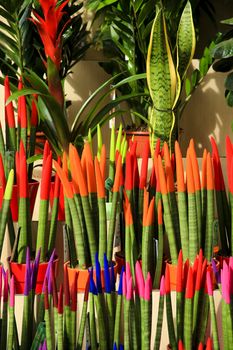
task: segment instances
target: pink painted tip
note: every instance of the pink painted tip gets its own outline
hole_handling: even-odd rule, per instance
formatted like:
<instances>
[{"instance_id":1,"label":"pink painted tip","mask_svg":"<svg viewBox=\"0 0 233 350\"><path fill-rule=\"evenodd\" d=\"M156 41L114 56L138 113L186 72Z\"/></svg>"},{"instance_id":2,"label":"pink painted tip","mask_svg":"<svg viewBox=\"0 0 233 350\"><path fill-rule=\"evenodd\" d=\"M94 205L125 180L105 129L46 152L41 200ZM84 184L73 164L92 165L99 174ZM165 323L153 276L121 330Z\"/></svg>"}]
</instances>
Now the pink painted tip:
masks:
<instances>
[{"instance_id":1,"label":"pink painted tip","mask_svg":"<svg viewBox=\"0 0 233 350\"><path fill-rule=\"evenodd\" d=\"M169 294L171 292L170 279L170 272L168 264L166 264L165 275L165 294Z\"/></svg>"},{"instance_id":2,"label":"pink painted tip","mask_svg":"<svg viewBox=\"0 0 233 350\"><path fill-rule=\"evenodd\" d=\"M145 288L144 299L148 301L152 300L151 299L152 286L152 282L151 277L149 271L146 279L145 282Z\"/></svg>"},{"instance_id":3,"label":"pink painted tip","mask_svg":"<svg viewBox=\"0 0 233 350\"><path fill-rule=\"evenodd\" d=\"M211 296L213 296L213 289L212 285L211 274L209 269L207 269L206 281L208 294Z\"/></svg>"},{"instance_id":4,"label":"pink painted tip","mask_svg":"<svg viewBox=\"0 0 233 350\"><path fill-rule=\"evenodd\" d=\"M10 283L10 307L12 307L13 308L15 304L15 286L14 275L12 275Z\"/></svg>"},{"instance_id":5,"label":"pink painted tip","mask_svg":"<svg viewBox=\"0 0 233 350\"><path fill-rule=\"evenodd\" d=\"M221 272L222 290L222 296L226 303L229 304L230 304L230 294L229 277L229 268L226 262L224 260L223 264L223 268Z\"/></svg>"},{"instance_id":6,"label":"pink painted tip","mask_svg":"<svg viewBox=\"0 0 233 350\"><path fill-rule=\"evenodd\" d=\"M126 278L126 274L127 273L123 272L123 294L126 298L127 293L127 289Z\"/></svg>"},{"instance_id":7,"label":"pink painted tip","mask_svg":"<svg viewBox=\"0 0 233 350\"><path fill-rule=\"evenodd\" d=\"M132 278L131 276L129 280L127 280L127 288L126 299L128 300L132 300L133 296L133 283Z\"/></svg>"},{"instance_id":8,"label":"pink painted tip","mask_svg":"<svg viewBox=\"0 0 233 350\"><path fill-rule=\"evenodd\" d=\"M165 294L165 279L164 274L161 278L160 285L160 296L164 296Z\"/></svg>"},{"instance_id":9,"label":"pink painted tip","mask_svg":"<svg viewBox=\"0 0 233 350\"><path fill-rule=\"evenodd\" d=\"M229 280L230 290L230 294L233 295L233 257L230 257L229 262Z\"/></svg>"},{"instance_id":10,"label":"pink painted tip","mask_svg":"<svg viewBox=\"0 0 233 350\"><path fill-rule=\"evenodd\" d=\"M139 261L137 261L136 264L135 271L136 279L136 283L140 298L143 298L145 289L144 279L141 267L141 265Z\"/></svg>"},{"instance_id":11,"label":"pink painted tip","mask_svg":"<svg viewBox=\"0 0 233 350\"><path fill-rule=\"evenodd\" d=\"M130 279L131 275L130 265L129 262L126 262L126 280L128 281Z\"/></svg>"}]
</instances>

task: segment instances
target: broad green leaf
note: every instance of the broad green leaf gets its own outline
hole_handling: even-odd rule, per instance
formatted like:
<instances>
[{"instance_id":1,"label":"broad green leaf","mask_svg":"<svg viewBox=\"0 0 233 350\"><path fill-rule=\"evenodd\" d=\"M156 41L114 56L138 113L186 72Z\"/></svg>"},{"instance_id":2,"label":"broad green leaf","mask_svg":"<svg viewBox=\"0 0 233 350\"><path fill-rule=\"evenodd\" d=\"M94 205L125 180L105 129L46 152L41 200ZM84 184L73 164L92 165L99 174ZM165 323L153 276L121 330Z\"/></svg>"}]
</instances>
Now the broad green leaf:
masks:
<instances>
[{"instance_id":1,"label":"broad green leaf","mask_svg":"<svg viewBox=\"0 0 233 350\"><path fill-rule=\"evenodd\" d=\"M190 95L191 91L192 87L191 89L191 83L189 79L187 77L185 81L185 86L186 96Z\"/></svg>"},{"instance_id":2,"label":"broad green leaf","mask_svg":"<svg viewBox=\"0 0 233 350\"><path fill-rule=\"evenodd\" d=\"M199 64L200 65L199 67L202 78L203 77L205 76L209 68L208 61L209 60L204 57L202 57Z\"/></svg>"},{"instance_id":3,"label":"broad green leaf","mask_svg":"<svg viewBox=\"0 0 233 350\"><path fill-rule=\"evenodd\" d=\"M6 102L6 106L7 105L11 102L17 99L19 98L17 97L23 96L35 94L39 94L41 93L37 90L33 89L23 88L23 89L16 91L13 93L11 95Z\"/></svg>"},{"instance_id":4,"label":"broad green leaf","mask_svg":"<svg viewBox=\"0 0 233 350\"><path fill-rule=\"evenodd\" d=\"M180 19L177 35L177 68L182 81L191 62L194 55L196 42L195 34L195 30L193 20L192 14L192 10L189 0L184 9Z\"/></svg>"},{"instance_id":5,"label":"broad green leaf","mask_svg":"<svg viewBox=\"0 0 233 350\"><path fill-rule=\"evenodd\" d=\"M212 56L217 59L226 58L233 56L233 38L226 40L217 44L216 45L214 49L212 51Z\"/></svg>"},{"instance_id":6,"label":"broad green leaf","mask_svg":"<svg viewBox=\"0 0 233 350\"><path fill-rule=\"evenodd\" d=\"M29 83L34 89L39 91L41 95L42 94L49 95L49 92L48 87L44 81L34 72L32 70L26 69L23 75L24 75L25 81Z\"/></svg>"},{"instance_id":7,"label":"broad green leaf","mask_svg":"<svg viewBox=\"0 0 233 350\"><path fill-rule=\"evenodd\" d=\"M200 71L197 69L196 69L192 72L191 77L191 81L193 89L198 83L200 78Z\"/></svg>"},{"instance_id":8,"label":"broad green leaf","mask_svg":"<svg viewBox=\"0 0 233 350\"><path fill-rule=\"evenodd\" d=\"M171 109L175 100L176 93L177 76L168 40L165 20L163 15L162 10L159 10L154 21L152 28L149 46L148 50L147 63L147 80L151 97L155 108L160 110L164 110Z\"/></svg>"}]
</instances>

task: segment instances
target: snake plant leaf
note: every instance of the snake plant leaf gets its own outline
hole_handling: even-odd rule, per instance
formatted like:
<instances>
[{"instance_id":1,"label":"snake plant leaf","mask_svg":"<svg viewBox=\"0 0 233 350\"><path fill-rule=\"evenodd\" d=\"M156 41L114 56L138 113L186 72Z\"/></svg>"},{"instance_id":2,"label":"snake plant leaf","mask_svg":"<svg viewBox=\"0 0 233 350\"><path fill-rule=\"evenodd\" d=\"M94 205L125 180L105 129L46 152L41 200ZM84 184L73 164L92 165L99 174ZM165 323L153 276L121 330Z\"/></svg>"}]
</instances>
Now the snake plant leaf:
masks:
<instances>
[{"instance_id":1,"label":"snake plant leaf","mask_svg":"<svg viewBox=\"0 0 233 350\"><path fill-rule=\"evenodd\" d=\"M194 26L192 14L192 10L190 2L188 1L184 9L180 19L177 35L177 68L182 81L191 62L194 55L196 43L195 31Z\"/></svg>"},{"instance_id":2,"label":"snake plant leaf","mask_svg":"<svg viewBox=\"0 0 233 350\"><path fill-rule=\"evenodd\" d=\"M226 58L231 57L233 56L233 38L226 40L217 44L216 45L214 49L212 51L212 56L216 59Z\"/></svg>"},{"instance_id":3,"label":"snake plant leaf","mask_svg":"<svg viewBox=\"0 0 233 350\"><path fill-rule=\"evenodd\" d=\"M168 40L166 25L164 16L162 10L159 10L155 18L152 28L149 46L148 48L147 65L147 80L151 97L155 107L160 110L164 110L171 109L175 100L177 79L176 71L173 60L171 51Z\"/></svg>"},{"instance_id":4,"label":"snake plant leaf","mask_svg":"<svg viewBox=\"0 0 233 350\"><path fill-rule=\"evenodd\" d=\"M233 17L225 20L223 20L221 22L222 24L233 25Z\"/></svg>"}]
</instances>

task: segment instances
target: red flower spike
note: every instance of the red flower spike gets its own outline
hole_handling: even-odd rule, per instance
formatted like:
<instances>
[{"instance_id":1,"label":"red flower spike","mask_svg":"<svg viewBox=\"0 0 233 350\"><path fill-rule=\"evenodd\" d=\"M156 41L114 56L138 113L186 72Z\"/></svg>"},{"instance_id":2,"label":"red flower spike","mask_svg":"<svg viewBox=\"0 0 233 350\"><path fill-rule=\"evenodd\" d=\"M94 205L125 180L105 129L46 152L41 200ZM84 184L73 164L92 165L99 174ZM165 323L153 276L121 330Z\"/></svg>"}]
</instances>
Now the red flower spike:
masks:
<instances>
[{"instance_id":1,"label":"red flower spike","mask_svg":"<svg viewBox=\"0 0 233 350\"><path fill-rule=\"evenodd\" d=\"M100 168L102 176L102 177L105 181L105 177L106 163L106 147L104 143L102 146L100 158Z\"/></svg>"},{"instance_id":2,"label":"red flower spike","mask_svg":"<svg viewBox=\"0 0 233 350\"><path fill-rule=\"evenodd\" d=\"M31 109L31 117L30 122L32 127L37 127L38 123L38 113L36 104L34 99L32 100Z\"/></svg>"},{"instance_id":3,"label":"red flower spike","mask_svg":"<svg viewBox=\"0 0 233 350\"><path fill-rule=\"evenodd\" d=\"M192 299L194 295L193 277L193 273L191 265L189 268L187 280L186 287L185 298Z\"/></svg>"},{"instance_id":4,"label":"red flower spike","mask_svg":"<svg viewBox=\"0 0 233 350\"><path fill-rule=\"evenodd\" d=\"M40 196L41 200L49 200L50 192L51 179L52 167L52 152L50 152L50 154L47 158L45 163L43 166L42 176L41 183L41 191Z\"/></svg>"},{"instance_id":5,"label":"red flower spike","mask_svg":"<svg viewBox=\"0 0 233 350\"><path fill-rule=\"evenodd\" d=\"M10 88L9 80L8 76L6 76L4 82L4 93L5 111L5 121L9 128L15 128L15 124L14 109L13 104L11 101L10 103L6 105L6 103L8 99L11 95Z\"/></svg>"},{"instance_id":6,"label":"red flower spike","mask_svg":"<svg viewBox=\"0 0 233 350\"><path fill-rule=\"evenodd\" d=\"M210 337L208 337L206 345L206 350L212 350L213 349L212 345L212 341Z\"/></svg>"},{"instance_id":7,"label":"red flower spike","mask_svg":"<svg viewBox=\"0 0 233 350\"><path fill-rule=\"evenodd\" d=\"M127 190L129 191L133 190L133 173L132 158L130 152L127 152L126 157L125 174L126 174L125 179L125 188L126 192Z\"/></svg>"},{"instance_id":8,"label":"red flower spike","mask_svg":"<svg viewBox=\"0 0 233 350\"><path fill-rule=\"evenodd\" d=\"M183 292L183 259L182 250L180 250L178 258L177 271L176 289L176 292Z\"/></svg>"},{"instance_id":9,"label":"red flower spike","mask_svg":"<svg viewBox=\"0 0 233 350\"><path fill-rule=\"evenodd\" d=\"M73 283L71 287L71 310L75 312L77 311L77 273L76 271L75 277Z\"/></svg>"},{"instance_id":10,"label":"red flower spike","mask_svg":"<svg viewBox=\"0 0 233 350\"><path fill-rule=\"evenodd\" d=\"M178 350L184 350L184 346L182 340L179 340L178 346Z\"/></svg>"},{"instance_id":11,"label":"red flower spike","mask_svg":"<svg viewBox=\"0 0 233 350\"><path fill-rule=\"evenodd\" d=\"M58 312L59 314L63 314L63 284L61 284L60 287L58 301Z\"/></svg>"},{"instance_id":12,"label":"red flower spike","mask_svg":"<svg viewBox=\"0 0 233 350\"><path fill-rule=\"evenodd\" d=\"M169 294L171 292L170 281L170 273L168 264L166 264L165 275L165 294Z\"/></svg>"},{"instance_id":13,"label":"red flower spike","mask_svg":"<svg viewBox=\"0 0 233 350\"><path fill-rule=\"evenodd\" d=\"M177 188L178 192L185 192L186 190L185 182L184 177L184 172L183 165L182 156L179 144L176 140L175 145L175 151L176 167L176 171L177 177L176 175L177 181Z\"/></svg>"},{"instance_id":14,"label":"red flower spike","mask_svg":"<svg viewBox=\"0 0 233 350\"><path fill-rule=\"evenodd\" d=\"M149 141L148 139L145 143L145 145L143 153L141 168L140 177L139 188L142 189L146 186L147 178L148 163L148 159L150 154L150 148Z\"/></svg>"},{"instance_id":15,"label":"red flower spike","mask_svg":"<svg viewBox=\"0 0 233 350\"><path fill-rule=\"evenodd\" d=\"M19 183L19 194L20 198L28 198L28 185L27 170L26 155L23 143L21 140L20 145L20 150L19 154L20 162Z\"/></svg>"},{"instance_id":16,"label":"red flower spike","mask_svg":"<svg viewBox=\"0 0 233 350\"><path fill-rule=\"evenodd\" d=\"M46 277L45 283L44 298L44 306L45 310L49 310L49 306L48 291L48 282Z\"/></svg>"},{"instance_id":17,"label":"red flower spike","mask_svg":"<svg viewBox=\"0 0 233 350\"><path fill-rule=\"evenodd\" d=\"M27 128L27 111L26 102L26 98L25 96L21 96L19 97L18 98L18 121L21 128ZM21 76L19 82L18 86L18 90L21 90L23 87L22 80Z\"/></svg>"},{"instance_id":18,"label":"red flower spike","mask_svg":"<svg viewBox=\"0 0 233 350\"><path fill-rule=\"evenodd\" d=\"M46 140L44 145L43 158L43 162L44 162L50 153L51 150L49 144L48 140Z\"/></svg>"},{"instance_id":19,"label":"red flower spike","mask_svg":"<svg viewBox=\"0 0 233 350\"><path fill-rule=\"evenodd\" d=\"M2 156L0 153L0 185L3 189L3 191L5 190L6 182L4 167Z\"/></svg>"},{"instance_id":20,"label":"red flower spike","mask_svg":"<svg viewBox=\"0 0 233 350\"><path fill-rule=\"evenodd\" d=\"M66 306L70 306L70 296L69 285L68 272L67 265L65 265L64 268L64 293L65 297L64 304Z\"/></svg>"},{"instance_id":21,"label":"red flower spike","mask_svg":"<svg viewBox=\"0 0 233 350\"><path fill-rule=\"evenodd\" d=\"M162 160L160 154L158 157L158 167L159 181L161 192L162 194L166 194L168 193L167 188L167 184L165 175L162 163Z\"/></svg>"},{"instance_id":22,"label":"red flower spike","mask_svg":"<svg viewBox=\"0 0 233 350\"><path fill-rule=\"evenodd\" d=\"M213 171L211 159L210 153L208 153L207 156L207 190L214 190L214 182ZM233 166L233 163L232 164ZM233 171L233 168L232 169Z\"/></svg>"},{"instance_id":23,"label":"red flower spike","mask_svg":"<svg viewBox=\"0 0 233 350\"><path fill-rule=\"evenodd\" d=\"M105 192L104 181L101 172L99 162L97 157L95 157L95 168L97 191L98 198L105 198Z\"/></svg>"}]
</instances>

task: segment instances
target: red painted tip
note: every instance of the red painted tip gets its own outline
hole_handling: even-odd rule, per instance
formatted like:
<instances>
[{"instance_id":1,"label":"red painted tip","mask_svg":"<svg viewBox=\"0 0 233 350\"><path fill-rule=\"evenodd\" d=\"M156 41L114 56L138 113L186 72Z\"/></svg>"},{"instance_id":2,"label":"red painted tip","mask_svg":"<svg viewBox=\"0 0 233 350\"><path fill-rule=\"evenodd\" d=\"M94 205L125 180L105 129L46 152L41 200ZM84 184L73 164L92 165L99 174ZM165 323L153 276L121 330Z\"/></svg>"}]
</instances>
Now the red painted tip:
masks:
<instances>
[{"instance_id":1,"label":"red painted tip","mask_svg":"<svg viewBox=\"0 0 233 350\"><path fill-rule=\"evenodd\" d=\"M189 268L187 280L186 287L185 298L189 298L192 299L194 295L193 277L193 273L191 265Z\"/></svg>"},{"instance_id":2,"label":"red painted tip","mask_svg":"<svg viewBox=\"0 0 233 350\"><path fill-rule=\"evenodd\" d=\"M160 139L158 139L155 146L154 155L158 156L160 153Z\"/></svg>"},{"instance_id":3,"label":"red painted tip","mask_svg":"<svg viewBox=\"0 0 233 350\"><path fill-rule=\"evenodd\" d=\"M68 178L68 164L66 152L63 152L62 157L62 168Z\"/></svg>"},{"instance_id":4,"label":"red painted tip","mask_svg":"<svg viewBox=\"0 0 233 350\"><path fill-rule=\"evenodd\" d=\"M159 180L161 192L162 194L166 194L168 193L167 188L166 179L162 163L162 160L160 154L158 157L158 168Z\"/></svg>"},{"instance_id":5,"label":"red painted tip","mask_svg":"<svg viewBox=\"0 0 233 350\"><path fill-rule=\"evenodd\" d=\"M210 337L208 337L206 345L206 350L212 350L213 349L212 345L212 341Z\"/></svg>"},{"instance_id":6,"label":"red painted tip","mask_svg":"<svg viewBox=\"0 0 233 350\"><path fill-rule=\"evenodd\" d=\"M208 153L207 156L207 190L214 190L214 180L212 164L211 159L210 153ZM233 168L232 169L233 171Z\"/></svg>"},{"instance_id":7,"label":"red painted tip","mask_svg":"<svg viewBox=\"0 0 233 350\"><path fill-rule=\"evenodd\" d=\"M157 208L158 218L158 225L162 225L163 223L163 218L162 207L162 203L161 199L159 199Z\"/></svg>"},{"instance_id":8,"label":"red painted tip","mask_svg":"<svg viewBox=\"0 0 233 350\"><path fill-rule=\"evenodd\" d=\"M175 153L176 167L176 171L177 177L176 175L177 181L177 188L178 192L185 192L186 190L185 182L184 177L184 172L183 165L182 156L179 144L176 140L175 145Z\"/></svg>"},{"instance_id":9,"label":"red painted tip","mask_svg":"<svg viewBox=\"0 0 233 350\"><path fill-rule=\"evenodd\" d=\"M202 174L201 185L202 189L206 189L207 187L207 152L205 148L204 150L202 160Z\"/></svg>"},{"instance_id":10,"label":"red painted tip","mask_svg":"<svg viewBox=\"0 0 233 350\"><path fill-rule=\"evenodd\" d=\"M41 189L40 196L41 200L49 200L50 192L51 179L52 169L52 152L49 153L51 154L47 157L46 161L43 161L42 179L41 180Z\"/></svg>"},{"instance_id":11,"label":"red painted tip","mask_svg":"<svg viewBox=\"0 0 233 350\"><path fill-rule=\"evenodd\" d=\"M178 346L178 350L185 350L184 347L182 340L179 340Z\"/></svg>"},{"instance_id":12,"label":"red painted tip","mask_svg":"<svg viewBox=\"0 0 233 350\"><path fill-rule=\"evenodd\" d=\"M61 284L60 287L58 301L58 312L59 314L63 314L63 284Z\"/></svg>"},{"instance_id":13,"label":"red painted tip","mask_svg":"<svg viewBox=\"0 0 233 350\"><path fill-rule=\"evenodd\" d=\"M185 290L186 286L187 280L189 268L190 264L188 259L187 259L184 264L183 273L183 287Z\"/></svg>"},{"instance_id":14,"label":"red painted tip","mask_svg":"<svg viewBox=\"0 0 233 350\"><path fill-rule=\"evenodd\" d=\"M67 265L65 265L64 268L64 291L65 299L64 303L66 306L70 306L70 296L69 285L68 272Z\"/></svg>"},{"instance_id":15,"label":"red painted tip","mask_svg":"<svg viewBox=\"0 0 233 350\"><path fill-rule=\"evenodd\" d=\"M49 310L49 306L48 291L48 284L47 277L45 281L44 297L44 304L45 310Z\"/></svg>"},{"instance_id":16,"label":"red painted tip","mask_svg":"<svg viewBox=\"0 0 233 350\"><path fill-rule=\"evenodd\" d=\"M100 168L100 165L97 157L95 157L95 168L97 191L98 198L105 198L105 189L104 182Z\"/></svg>"},{"instance_id":17,"label":"red painted tip","mask_svg":"<svg viewBox=\"0 0 233 350\"><path fill-rule=\"evenodd\" d=\"M150 154L150 148L149 141L148 139L145 143L143 153L141 168L140 177L139 188L143 190L146 185L147 179L148 163L148 159Z\"/></svg>"},{"instance_id":18,"label":"red painted tip","mask_svg":"<svg viewBox=\"0 0 233 350\"><path fill-rule=\"evenodd\" d=\"M204 350L203 344L204 343L200 342L198 348L198 350Z\"/></svg>"},{"instance_id":19,"label":"red painted tip","mask_svg":"<svg viewBox=\"0 0 233 350\"><path fill-rule=\"evenodd\" d=\"M31 117L30 122L32 127L37 127L38 123L38 114L37 107L35 101L36 100L32 100L31 109Z\"/></svg>"},{"instance_id":20,"label":"red painted tip","mask_svg":"<svg viewBox=\"0 0 233 350\"><path fill-rule=\"evenodd\" d=\"M73 283L71 287L71 311L72 311L76 312L77 310L77 275L78 275L76 271L75 276Z\"/></svg>"},{"instance_id":21,"label":"red painted tip","mask_svg":"<svg viewBox=\"0 0 233 350\"><path fill-rule=\"evenodd\" d=\"M6 123L9 127L10 128L15 128L15 121L13 104L11 101L9 104L5 106L5 117ZM4 99L6 105L6 102L10 96L11 94L9 80L8 76L7 75L4 81L4 90L5 94Z\"/></svg>"},{"instance_id":22,"label":"red painted tip","mask_svg":"<svg viewBox=\"0 0 233 350\"><path fill-rule=\"evenodd\" d=\"M178 258L177 271L176 289L176 292L183 292L183 259L182 250L180 250Z\"/></svg>"},{"instance_id":23,"label":"red painted tip","mask_svg":"<svg viewBox=\"0 0 233 350\"><path fill-rule=\"evenodd\" d=\"M57 173L56 173L55 177L54 188L53 198L59 198L60 194L60 184L61 182L59 177Z\"/></svg>"},{"instance_id":24,"label":"red painted tip","mask_svg":"<svg viewBox=\"0 0 233 350\"><path fill-rule=\"evenodd\" d=\"M19 194L20 198L28 198L28 183L27 170L26 155L23 143L24 142L20 141L20 148L19 155L20 163L19 182Z\"/></svg>"},{"instance_id":25,"label":"red painted tip","mask_svg":"<svg viewBox=\"0 0 233 350\"><path fill-rule=\"evenodd\" d=\"M168 264L166 264L165 275L165 294L169 294L171 292L170 281L170 272Z\"/></svg>"},{"instance_id":26,"label":"red painted tip","mask_svg":"<svg viewBox=\"0 0 233 350\"><path fill-rule=\"evenodd\" d=\"M233 157L233 149L230 138L229 137L228 135L226 138L226 150L227 166L227 170L228 184L230 188L231 174L231 165Z\"/></svg>"},{"instance_id":27,"label":"red painted tip","mask_svg":"<svg viewBox=\"0 0 233 350\"><path fill-rule=\"evenodd\" d=\"M125 188L126 192L127 190L129 191L133 190L133 169L132 158L130 152L127 152L126 157L125 174Z\"/></svg>"},{"instance_id":28,"label":"red painted tip","mask_svg":"<svg viewBox=\"0 0 233 350\"><path fill-rule=\"evenodd\" d=\"M80 195L83 196L88 196L88 192L87 187L86 180L84 176L83 169L82 169L80 157L79 157L77 149L71 144L70 145L69 150L69 154L71 171L72 179L75 184L76 182L78 186L80 191Z\"/></svg>"},{"instance_id":29,"label":"red painted tip","mask_svg":"<svg viewBox=\"0 0 233 350\"><path fill-rule=\"evenodd\" d=\"M49 144L48 140L45 141L45 142L43 154L43 162L46 160L49 155L51 150Z\"/></svg>"}]
</instances>

